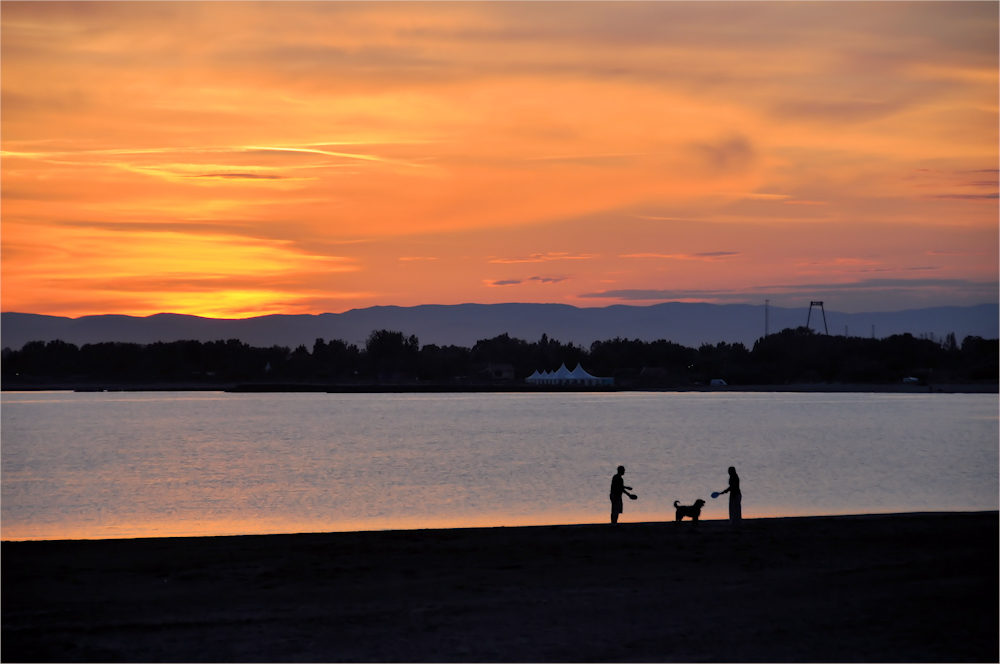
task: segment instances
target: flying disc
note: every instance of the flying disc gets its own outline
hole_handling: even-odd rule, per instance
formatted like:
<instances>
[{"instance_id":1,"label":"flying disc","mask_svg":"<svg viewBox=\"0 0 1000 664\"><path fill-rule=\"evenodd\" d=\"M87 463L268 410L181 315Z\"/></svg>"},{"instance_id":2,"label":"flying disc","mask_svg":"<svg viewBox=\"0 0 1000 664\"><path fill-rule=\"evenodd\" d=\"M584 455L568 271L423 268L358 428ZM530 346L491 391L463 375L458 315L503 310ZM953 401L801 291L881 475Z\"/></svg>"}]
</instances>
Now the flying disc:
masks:
<instances>
[{"instance_id":1,"label":"flying disc","mask_svg":"<svg viewBox=\"0 0 1000 664\"><path fill-rule=\"evenodd\" d=\"M715 499L719 497L720 493L718 492L713 492L711 495L712 498Z\"/></svg>"},{"instance_id":2,"label":"flying disc","mask_svg":"<svg viewBox=\"0 0 1000 664\"><path fill-rule=\"evenodd\" d=\"M637 494L630 494L630 499L635 500L638 498Z\"/></svg>"}]
</instances>

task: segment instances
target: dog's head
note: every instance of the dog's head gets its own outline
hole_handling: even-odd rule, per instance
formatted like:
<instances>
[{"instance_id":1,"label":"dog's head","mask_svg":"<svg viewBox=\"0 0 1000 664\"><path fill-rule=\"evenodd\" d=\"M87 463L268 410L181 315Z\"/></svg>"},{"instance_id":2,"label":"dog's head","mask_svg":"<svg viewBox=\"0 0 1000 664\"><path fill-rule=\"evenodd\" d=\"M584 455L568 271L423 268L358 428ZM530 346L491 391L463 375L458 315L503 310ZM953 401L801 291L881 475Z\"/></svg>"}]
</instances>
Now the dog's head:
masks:
<instances>
[{"instance_id":1,"label":"dog's head","mask_svg":"<svg viewBox=\"0 0 1000 664\"><path fill-rule=\"evenodd\" d=\"M706 504L704 500L700 499L699 499L695 501L694 506L694 507L699 509Z\"/></svg>"}]
</instances>

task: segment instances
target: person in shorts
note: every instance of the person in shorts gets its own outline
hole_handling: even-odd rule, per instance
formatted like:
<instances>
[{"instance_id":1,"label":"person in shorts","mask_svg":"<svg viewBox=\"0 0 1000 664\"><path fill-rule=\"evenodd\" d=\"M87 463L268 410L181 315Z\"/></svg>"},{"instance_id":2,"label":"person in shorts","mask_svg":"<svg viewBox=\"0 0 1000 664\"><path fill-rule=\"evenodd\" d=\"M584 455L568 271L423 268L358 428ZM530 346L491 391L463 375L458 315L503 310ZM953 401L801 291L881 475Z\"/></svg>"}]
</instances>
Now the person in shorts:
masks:
<instances>
[{"instance_id":1,"label":"person in shorts","mask_svg":"<svg viewBox=\"0 0 1000 664\"><path fill-rule=\"evenodd\" d=\"M612 478L610 491L611 509L611 524L618 524L618 517L623 511L623 505L622 498L623 494L633 496L627 492L633 488L624 485L623 478L625 471L624 465L617 468L617 474Z\"/></svg>"}]
</instances>

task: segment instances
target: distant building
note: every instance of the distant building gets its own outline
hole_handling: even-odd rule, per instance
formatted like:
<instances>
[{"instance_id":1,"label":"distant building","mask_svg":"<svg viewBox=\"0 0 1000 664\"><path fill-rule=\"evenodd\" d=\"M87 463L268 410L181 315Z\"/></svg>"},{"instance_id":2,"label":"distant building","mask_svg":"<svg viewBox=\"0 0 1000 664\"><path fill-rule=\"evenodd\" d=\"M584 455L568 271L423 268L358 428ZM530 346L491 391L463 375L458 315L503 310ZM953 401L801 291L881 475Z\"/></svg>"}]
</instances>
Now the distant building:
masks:
<instances>
[{"instance_id":1,"label":"distant building","mask_svg":"<svg viewBox=\"0 0 1000 664\"><path fill-rule=\"evenodd\" d=\"M507 364L491 364L493 363L487 365L486 369L481 373L485 374L490 378L496 380L513 380L515 376L514 366Z\"/></svg>"},{"instance_id":2,"label":"distant building","mask_svg":"<svg viewBox=\"0 0 1000 664\"><path fill-rule=\"evenodd\" d=\"M540 373L536 370L532 375L525 379L529 384L550 385L587 385L591 386L604 385L614 385L614 379L609 377L595 377L582 368L582 364L578 364L574 371L569 371L563 363L557 371Z\"/></svg>"}]
</instances>

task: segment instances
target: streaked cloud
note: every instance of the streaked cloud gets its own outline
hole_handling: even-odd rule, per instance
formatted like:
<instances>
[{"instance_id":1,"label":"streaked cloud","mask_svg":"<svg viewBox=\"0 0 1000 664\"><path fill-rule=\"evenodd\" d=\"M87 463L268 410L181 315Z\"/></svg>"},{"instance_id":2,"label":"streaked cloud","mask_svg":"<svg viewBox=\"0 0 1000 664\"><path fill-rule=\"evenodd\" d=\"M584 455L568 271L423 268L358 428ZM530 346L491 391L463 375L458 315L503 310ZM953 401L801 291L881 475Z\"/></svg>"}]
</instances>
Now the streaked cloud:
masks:
<instances>
[{"instance_id":1,"label":"streaked cloud","mask_svg":"<svg viewBox=\"0 0 1000 664\"><path fill-rule=\"evenodd\" d=\"M918 266L916 267L884 268L871 268L859 269L855 271L859 273L872 272L896 272L919 271L930 271L942 269L936 266Z\"/></svg>"},{"instance_id":2,"label":"streaked cloud","mask_svg":"<svg viewBox=\"0 0 1000 664\"><path fill-rule=\"evenodd\" d=\"M767 201L775 201L790 202L786 200L792 197L786 194L763 193L755 192L743 193L729 194L735 197L745 199Z\"/></svg>"},{"instance_id":3,"label":"streaked cloud","mask_svg":"<svg viewBox=\"0 0 1000 664\"><path fill-rule=\"evenodd\" d=\"M926 298L928 290L948 296L958 293L972 292L981 297L995 291L1000 285L997 281L978 282L956 279L868 279L853 282L794 284L755 286L749 289L626 289L601 291L581 294L578 298L613 301L638 302L661 302L670 301L728 303L759 303L766 297L776 302L799 302L820 297L840 299L827 304L839 307L841 301L863 294L867 296L876 295L895 297L898 302L918 301Z\"/></svg>"},{"instance_id":4,"label":"streaked cloud","mask_svg":"<svg viewBox=\"0 0 1000 664\"><path fill-rule=\"evenodd\" d=\"M837 257L818 260L804 260L799 263L803 265L820 266L818 265L840 267L851 266L878 265L879 261L870 259L847 257Z\"/></svg>"},{"instance_id":5,"label":"streaked cloud","mask_svg":"<svg viewBox=\"0 0 1000 664\"><path fill-rule=\"evenodd\" d=\"M496 258L489 260L490 263L505 264L530 263L535 263L564 260L589 260L597 257L597 254L592 254L572 255L568 253L547 253L545 254L533 254L529 256L521 258Z\"/></svg>"},{"instance_id":6,"label":"streaked cloud","mask_svg":"<svg viewBox=\"0 0 1000 664\"><path fill-rule=\"evenodd\" d=\"M690 290L676 289L622 289L580 294L578 297L586 299L602 299L628 301L645 301L649 302L672 301L706 301L743 300L747 298L747 293L729 291L694 289Z\"/></svg>"},{"instance_id":7,"label":"streaked cloud","mask_svg":"<svg viewBox=\"0 0 1000 664\"><path fill-rule=\"evenodd\" d=\"M739 252L718 251L716 252L707 252L691 254L668 254L646 253L626 254L620 256L623 258L650 258L680 260L709 261L715 261L728 259L739 255Z\"/></svg>"},{"instance_id":8,"label":"streaked cloud","mask_svg":"<svg viewBox=\"0 0 1000 664\"><path fill-rule=\"evenodd\" d=\"M940 199L969 200L994 200L1000 198L1000 193L996 192L986 194L940 194L931 196L931 198Z\"/></svg>"},{"instance_id":9,"label":"streaked cloud","mask_svg":"<svg viewBox=\"0 0 1000 664\"><path fill-rule=\"evenodd\" d=\"M188 177L207 178L232 179L270 179L274 180L279 179L284 179L283 176L251 173L207 173L209 174L194 175Z\"/></svg>"},{"instance_id":10,"label":"streaked cloud","mask_svg":"<svg viewBox=\"0 0 1000 664\"><path fill-rule=\"evenodd\" d=\"M837 293L842 291L871 289L918 288L931 288L950 289L971 287L979 289L984 288L994 288L998 287L998 282L973 282L968 280L956 279L924 278L926 279L869 279L851 282L810 284L785 284L778 286L760 286L758 290L799 291L804 291L826 293Z\"/></svg>"},{"instance_id":11,"label":"streaked cloud","mask_svg":"<svg viewBox=\"0 0 1000 664\"><path fill-rule=\"evenodd\" d=\"M524 284L534 282L545 284L554 284L566 281L569 277L546 277L534 276L524 279L510 279L496 280L492 281L488 280L485 282L490 286L503 286Z\"/></svg>"}]
</instances>

